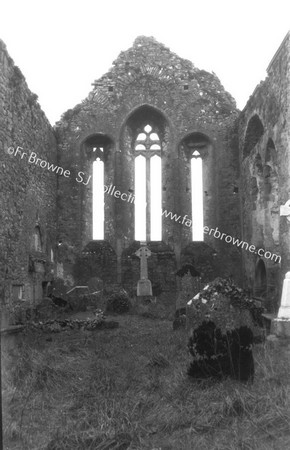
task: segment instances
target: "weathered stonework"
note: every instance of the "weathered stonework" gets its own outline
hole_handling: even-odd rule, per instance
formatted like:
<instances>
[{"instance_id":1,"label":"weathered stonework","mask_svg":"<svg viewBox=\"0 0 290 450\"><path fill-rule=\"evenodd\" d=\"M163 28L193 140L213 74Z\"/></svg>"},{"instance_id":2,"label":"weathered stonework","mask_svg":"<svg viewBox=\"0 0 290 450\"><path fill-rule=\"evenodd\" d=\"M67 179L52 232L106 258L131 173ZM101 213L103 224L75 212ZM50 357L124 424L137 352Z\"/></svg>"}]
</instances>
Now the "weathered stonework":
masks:
<instances>
[{"instance_id":1,"label":"weathered stonework","mask_svg":"<svg viewBox=\"0 0 290 450\"><path fill-rule=\"evenodd\" d=\"M124 201L108 192L105 196L105 222L104 239L94 241L92 218L92 166L97 157L104 162L104 183L108 190L112 188L134 199L134 167L136 138L147 123L157 132L160 145L157 153L162 159L162 209L181 217L181 221L162 216L162 241L151 241L147 231L147 245L151 252L148 262L148 277L152 284L153 296L170 296L181 288L176 272L189 263L199 272L202 285L218 277L231 277L258 297L270 312L278 309L283 277L290 268L290 239L288 220L279 216L280 206L290 198L289 159L290 38L288 34L268 67L268 77L256 89L242 113L237 110L233 99L224 89L216 75L197 69L191 62L180 58L153 38L138 37L131 48L120 54L109 71L93 84L93 89L82 103L65 113L53 130L26 84L24 77L8 55L4 44L0 42L0 151L1 227L0 290L2 302L13 305L20 297L34 303L42 298L50 281L54 280L62 294L76 285L91 286L97 277L105 290L122 286L134 296L141 266L135 253L141 243L135 240L133 201ZM203 162L203 203L204 225L234 238L238 238L281 257L281 265L278 259L266 259L205 232L204 242L192 242L191 227L186 226L185 217L192 218L190 161L193 149L197 149ZM44 161L58 166L62 170L49 171ZM29 160L32 151L39 159L39 164Z\"/></svg>"},{"instance_id":2,"label":"weathered stonework","mask_svg":"<svg viewBox=\"0 0 290 450\"><path fill-rule=\"evenodd\" d=\"M280 217L280 205L284 204L290 198L289 157L290 130L289 125L290 113L289 105L290 95L290 36L289 32L267 69L268 77L258 86L249 100L239 119L240 161L240 175L242 230L243 240L260 248L264 249L272 254L281 256L281 260L269 254L269 258L260 258L256 253L243 252L243 262L245 286L250 288L256 295L264 300L268 310L272 312L278 312L282 283L284 275L290 268L289 246L290 242L289 227L285 217Z\"/></svg>"},{"instance_id":3,"label":"weathered stonework","mask_svg":"<svg viewBox=\"0 0 290 450\"><path fill-rule=\"evenodd\" d=\"M37 96L30 91L21 72L9 56L4 43L0 40L0 165L1 169L0 186L1 201L0 206L1 222L0 245L1 250L0 267L0 282L1 302L5 304L15 302L20 298L34 302L41 299L47 284L54 276L54 269L53 252L55 255L56 229L56 195L57 177L40 167L28 162L29 155L34 152L40 157L52 162L56 161L56 140L53 130L37 102ZM17 147L21 147L16 154Z\"/></svg>"},{"instance_id":4,"label":"weathered stonework","mask_svg":"<svg viewBox=\"0 0 290 450\"><path fill-rule=\"evenodd\" d=\"M75 175L79 171L84 172L84 183L92 174L92 161L88 155L95 144L104 146L105 186L113 185L121 192L127 193L134 192L134 154L133 143L137 133L147 122L157 126L162 143L162 208L182 216L191 216L191 192L188 144L190 140L200 145L200 152L203 159L204 181L204 223L211 228L217 227L234 236L239 227L239 207L233 188L238 172L238 147L232 130L238 114L233 98L225 92L216 76L196 68L189 61L183 60L152 38L141 37L136 39L132 48L120 54L110 71L94 83L94 89L81 104L64 114L56 129L58 138L60 165L67 168ZM73 175L69 180L60 177L58 189L59 238L72 247L78 256L92 240L92 184L76 183ZM112 247L117 263L116 281L127 283L129 267L124 270L123 263L129 249L134 243L134 205L105 194L105 239ZM183 252L191 242L191 228L163 216L163 243L167 250L167 258L171 251L171 267L180 267ZM223 272L239 278L240 270L240 253L211 236L205 236L203 252L208 254L208 247L213 254L218 250L223 252ZM157 259L153 269L154 274L159 272L160 263ZM155 282L164 285L162 275ZM190 263L195 263L193 250ZM235 264L231 264L231 256L235 257ZM175 284L173 273L171 283ZM212 260L207 262L212 267Z\"/></svg>"}]
</instances>

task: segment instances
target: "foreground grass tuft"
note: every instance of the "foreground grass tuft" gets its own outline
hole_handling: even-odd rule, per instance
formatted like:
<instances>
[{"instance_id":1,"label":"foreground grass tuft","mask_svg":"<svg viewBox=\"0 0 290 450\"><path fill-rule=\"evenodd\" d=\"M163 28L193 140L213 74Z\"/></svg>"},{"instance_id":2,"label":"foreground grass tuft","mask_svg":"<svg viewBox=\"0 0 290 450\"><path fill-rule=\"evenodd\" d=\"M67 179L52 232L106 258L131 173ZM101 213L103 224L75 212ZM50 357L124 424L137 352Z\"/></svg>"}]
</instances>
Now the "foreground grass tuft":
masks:
<instances>
[{"instance_id":1,"label":"foreground grass tuft","mask_svg":"<svg viewBox=\"0 0 290 450\"><path fill-rule=\"evenodd\" d=\"M260 344L255 347L255 379L253 384L243 384L233 380L218 382L207 380L199 382L187 376L187 367L191 360L186 348L187 340L184 330L172 331L172 322L135 316L119 316L119 329L88 332L74 330L56 334L31 333L24 336L22 343L4 356L3 382L5 450L79 450L84 449L107 450L150 450L155 449L190 450L285 449L290 448L290 413L289 402L290 380L289 350L287 346L274 347L270 344Z\"/></svg>"}]
</instances>

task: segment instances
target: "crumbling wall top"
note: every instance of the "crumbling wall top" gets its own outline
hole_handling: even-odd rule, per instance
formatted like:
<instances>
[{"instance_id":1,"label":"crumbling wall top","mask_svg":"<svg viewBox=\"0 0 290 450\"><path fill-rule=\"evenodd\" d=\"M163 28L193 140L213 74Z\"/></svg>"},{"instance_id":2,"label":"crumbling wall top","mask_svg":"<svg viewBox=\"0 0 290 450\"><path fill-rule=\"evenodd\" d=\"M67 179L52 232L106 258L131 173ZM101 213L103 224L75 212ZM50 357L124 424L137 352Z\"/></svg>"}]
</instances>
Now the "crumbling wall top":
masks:
<instances>
[{"instance_id":1,"label":"crumbling wall top","mask_svg":"<svg viewBox=\"0 0 290 450\"><path fill-rule=\"evenodd\" d=\"M290 30L289 30L284 39L280 45L278 49L271 60L267 68L267 72L269 75L273 67L276 63L278 59L281 55L281 53L283 53L286 51L290 56Z\"/></svg>"}]
</instances>

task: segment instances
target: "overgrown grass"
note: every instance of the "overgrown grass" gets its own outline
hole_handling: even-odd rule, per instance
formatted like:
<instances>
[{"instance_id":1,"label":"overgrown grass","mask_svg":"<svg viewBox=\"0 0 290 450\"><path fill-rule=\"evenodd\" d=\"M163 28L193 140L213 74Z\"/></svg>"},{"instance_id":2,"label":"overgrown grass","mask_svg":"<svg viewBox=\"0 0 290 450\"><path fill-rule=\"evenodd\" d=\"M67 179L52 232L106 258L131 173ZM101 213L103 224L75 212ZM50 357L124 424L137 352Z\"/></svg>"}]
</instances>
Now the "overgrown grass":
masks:
<instances>
[{"instance_id":1,"label":"overgrown grass","mask_svg":"<svg viewBox=\"0 0 290 450\"><path fill-rule=\"evenodd\" d=\"M4 356L3 390L4 412L5 450L72 450L76 449L113 450L162 450L229 450L290 449L290 412L289 403L290 377L289 348L268 343L255 346L255 382L249 385L230 380L219 382L207 381L199 382L188 377L186 371L191 358L186 349L187 338L184 330L172 332L172 322L130 315L118 318L120 325L119 329L88 332L72 331L55 334L27 334L19 346Z\"/></svg>"}]
</instances>

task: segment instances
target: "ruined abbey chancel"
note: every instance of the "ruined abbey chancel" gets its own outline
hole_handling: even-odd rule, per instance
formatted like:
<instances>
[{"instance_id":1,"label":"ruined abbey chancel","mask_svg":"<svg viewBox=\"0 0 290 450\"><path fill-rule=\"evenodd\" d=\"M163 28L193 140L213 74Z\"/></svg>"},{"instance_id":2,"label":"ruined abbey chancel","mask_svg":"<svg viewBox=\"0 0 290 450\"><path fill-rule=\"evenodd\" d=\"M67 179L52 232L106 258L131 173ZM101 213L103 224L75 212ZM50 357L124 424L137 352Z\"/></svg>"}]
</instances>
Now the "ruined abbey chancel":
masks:
<instances>
[{"instance_id":1,"label":"ruined abbey chancel","mask_svg":"<svg viewBox=\"0 0 290 450\"><path fill-rule=\"evenodd\" d=\"M45 298L53 288L60 296L79 285L95 291L96 280L106 289L121 287L134 296L140 279L140 257L135 253L146 244L148 250L146 268L156 302L165 298L175 304L180 286L180 280L177 274L184 266L194 267L204 284L218 277L229 278L261 302L267 312L276 314L279 309L284 276L290 269L290 209L287 205L290 195L290 167L289 154L290 132L290 36L289 32L267 68L267 77L256 88L242 112L236 108L235 100L223 87L216 75L196 68L192 62L182 59L152 37L138 37L131 48L121 53L107 72L92 84L92 89L85 100L63 114L61 120L52 128L37 101L37 96L30 91L22 73L10 57L3 42L0 42L0 77L1 223L0 282L1 306L9 311L18 302L35 304Z\"/></svg>"}]
</instances>

